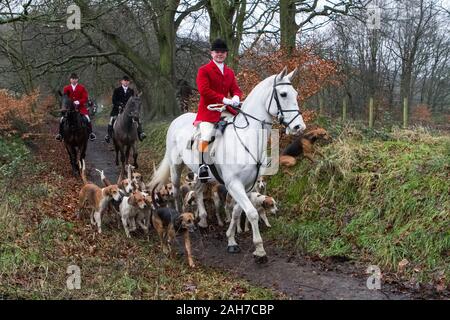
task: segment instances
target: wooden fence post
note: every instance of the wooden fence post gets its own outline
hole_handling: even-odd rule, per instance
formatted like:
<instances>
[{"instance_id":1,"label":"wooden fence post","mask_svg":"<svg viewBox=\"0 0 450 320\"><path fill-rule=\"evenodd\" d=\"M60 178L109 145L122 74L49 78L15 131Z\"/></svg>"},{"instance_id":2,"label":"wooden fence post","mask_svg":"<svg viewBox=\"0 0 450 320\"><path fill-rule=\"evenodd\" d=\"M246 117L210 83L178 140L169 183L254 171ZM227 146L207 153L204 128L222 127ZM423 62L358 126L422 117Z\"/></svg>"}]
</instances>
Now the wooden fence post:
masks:
<instances>
[{"instance_id":1,"label":"wooden fence post","mask_svg":"<svg viewBox=\"0 0 450 320\"><path fill-rule=\"evenodd\" d=\"M324 115L324 100L322 96L320 94L319 99L319 111L320 115Z\"/></svg>"},{"instance_id":2,"label":"wooden fence post","mask_svg":"<svg viewBox=\"0 0 450 320\"><path fill-rule=\"evenodd\" d=\"M406 97L404 97L403 102L403 128L406 129L408 125L408 98Z\"/></svg>"},{"instance_id":3,"label":"wooden fence post","mask_svg":"<svg viewBox=\"0 0 450 320\"><path fill-rule=\"evenodd\" d=\"M346 121L347 107L347 98L345 97L343 98L342 113L342 121L344 122Z\"/></svg>"},{"instance_id":4,"label":"wooden fence post","mask_svg":"<svg viewBox=\"0 0 450 320\"><path fill-rule=\"evenodd\" d=\"M374 120L374 101L372 96L369 101L369 128L373 128Z\"/></svg>"}]
</instances>

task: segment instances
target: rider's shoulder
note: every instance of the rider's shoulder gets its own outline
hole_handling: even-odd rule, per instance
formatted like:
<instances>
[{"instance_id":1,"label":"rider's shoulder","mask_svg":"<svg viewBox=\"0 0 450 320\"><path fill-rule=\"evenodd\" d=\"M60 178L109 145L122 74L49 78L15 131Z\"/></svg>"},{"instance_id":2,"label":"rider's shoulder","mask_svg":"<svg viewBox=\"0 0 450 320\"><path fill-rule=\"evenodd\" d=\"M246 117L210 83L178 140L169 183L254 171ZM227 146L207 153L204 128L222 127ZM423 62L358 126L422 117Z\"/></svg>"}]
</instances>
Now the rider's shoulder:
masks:
<instances>
[{"instance_id":1,"label":"rider's shoulder","mask_svg":"<svg viewBox=\"0 0 450 320\"><path fill-rule=\"evenodd\" d=\"M78 84L79 87L83 89L86 89L84 85L80 84Z\"/></svg>"},{"instance_id":2,"label":"rider's shoulder","mask_svg":"<svg viewBox=\"0 0 450 320\"><path fill-rule=\"evenodd\" d=\"M227 72L228 72L234 75L234 70L230 67L225 64L224 65L224 73Z\"/></svg>"},{"instance_id":3,"label":"rider's shoulder","mask_svg":"<svg viewBox=\"0 0 450 320\"><path fill-rule=\"evenodd\" d=\"M120 85L114 88L114 92L121 93L123 91L122 86L123 85ZM127 89L131 91L132 91L132 88Z\"/></svg>"},{"instance_id":4,"label":"rider's shoulder","mask_svg":"<svg viewBox=\"0 0 450 320\"><path fill-rule=\"evenodd\" d=\"M212 60L208 61L210 62L204 64L200 66L199 70L209 70L214 69L215 65L214 61Z\"/></svg>"}]
</instances>

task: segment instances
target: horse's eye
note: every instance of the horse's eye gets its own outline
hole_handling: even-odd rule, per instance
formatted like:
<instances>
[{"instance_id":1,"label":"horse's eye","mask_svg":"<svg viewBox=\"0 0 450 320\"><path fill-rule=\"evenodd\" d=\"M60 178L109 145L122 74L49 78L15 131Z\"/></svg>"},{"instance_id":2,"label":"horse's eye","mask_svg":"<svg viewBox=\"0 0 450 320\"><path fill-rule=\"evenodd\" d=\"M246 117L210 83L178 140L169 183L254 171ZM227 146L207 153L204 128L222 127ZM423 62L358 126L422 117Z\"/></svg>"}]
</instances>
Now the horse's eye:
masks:
<instances>
[{"instance_id":1,"label":"horse's eye","mask_svg":"<svg viewBox=\"0 0 450 320\"><path fill-rule=\"evenodd\" d=\"M284 98L287 97L287 93L285 92L283 92L279 95Z\"/></svg>"}]
</instances>

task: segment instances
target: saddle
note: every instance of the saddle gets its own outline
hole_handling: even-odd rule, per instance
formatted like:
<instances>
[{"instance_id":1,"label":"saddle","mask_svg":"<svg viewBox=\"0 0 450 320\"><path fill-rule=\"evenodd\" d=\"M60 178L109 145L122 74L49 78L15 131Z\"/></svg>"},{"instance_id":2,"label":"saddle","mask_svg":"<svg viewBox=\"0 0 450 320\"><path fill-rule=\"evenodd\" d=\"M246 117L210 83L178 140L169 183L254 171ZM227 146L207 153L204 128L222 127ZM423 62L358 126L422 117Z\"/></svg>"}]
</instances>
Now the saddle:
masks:
<instances>
[{"instance_id":1,"label":"saddle","mask_svg":"<svg viewBox=\"0 0 450 320\"><path fill-rule=\"evenodd\" d=\"M219 122L216 123L214 127L215 129L220 131L222 135L223 135L226 128L232 122L228 122L225 117L222 117Z\"/></svg>"},{"instance_id":2,"label":"saddle","mask_svg":"<svg viewBox=\"0 0 450 320\"><path fill-rule=\"evenodd\" d=\"M220 131L222 136L223 135L226 128L232 122L228 122L225 117L221 117L219 122L215 123L214 128L216 130ZM188 143L187 148L188 150L192 150L195 142L199 138L200 134L200 132L196 130ZM209 145L210 145L215 141L216 137L212 136L211 140L209 141Z\"/></svg>"}]
</instances>

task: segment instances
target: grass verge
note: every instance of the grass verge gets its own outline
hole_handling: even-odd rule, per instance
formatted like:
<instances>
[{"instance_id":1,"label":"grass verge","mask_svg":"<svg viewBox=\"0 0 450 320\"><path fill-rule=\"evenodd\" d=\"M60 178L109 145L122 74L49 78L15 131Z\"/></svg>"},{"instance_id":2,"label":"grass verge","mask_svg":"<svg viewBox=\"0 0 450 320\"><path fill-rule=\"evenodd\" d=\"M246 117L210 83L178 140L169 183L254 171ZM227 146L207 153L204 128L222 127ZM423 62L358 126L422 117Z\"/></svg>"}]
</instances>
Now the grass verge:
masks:
<instances>
[{"instance_id":1,"label":"grass verge","mask_svg":"<svg viewBox=\"0 0 450 320\"><path fill-rule=\"evenodd\" d=\"M80 184L78 180L59 174L67 171L66 164L59 158L64 152L61 145L55 145L50 136L46 141L39 141L39 155L33 155L21 140L0 138L0 148L5 151L0 159L0 297L8 299L210 299L263 299L284 298L279 294L270 290L253 286L228 274L200 266L194 269L188 267L183 256L171 260L161 253L156 235L152 234L149 241L143 237L126 238L122 230L116 228L108 216L104 216L105 232L99 236L89 224L88 219L78 221L73 218ZM72 265L79 266L81 271L81 290L71 290L67 287L68 269Z\"/></svg>"},{"instance_id":2,"label":"grass verge","mask_svg":"<svg viewBox=\"0 0 450 320\"><path fill-rule=\"evenodd\" d=\"M289 247L294 247L303 253L317 255L322 257L339 256L379 265L386 271L395 273L403 278L419 282L434 282L448 285L450 278L450 136L432 133L420 127L409 130L394 129L387 131L376 131L345 125L333 127L335 139L333 143L321 148L326 157L313 164L304 159L291 172L291 177L280 172L269 180L269 193L275 196L282 205L281 213L273 219L272 228L267 232L268 236Z\"/></svg>"}]
</instances>

